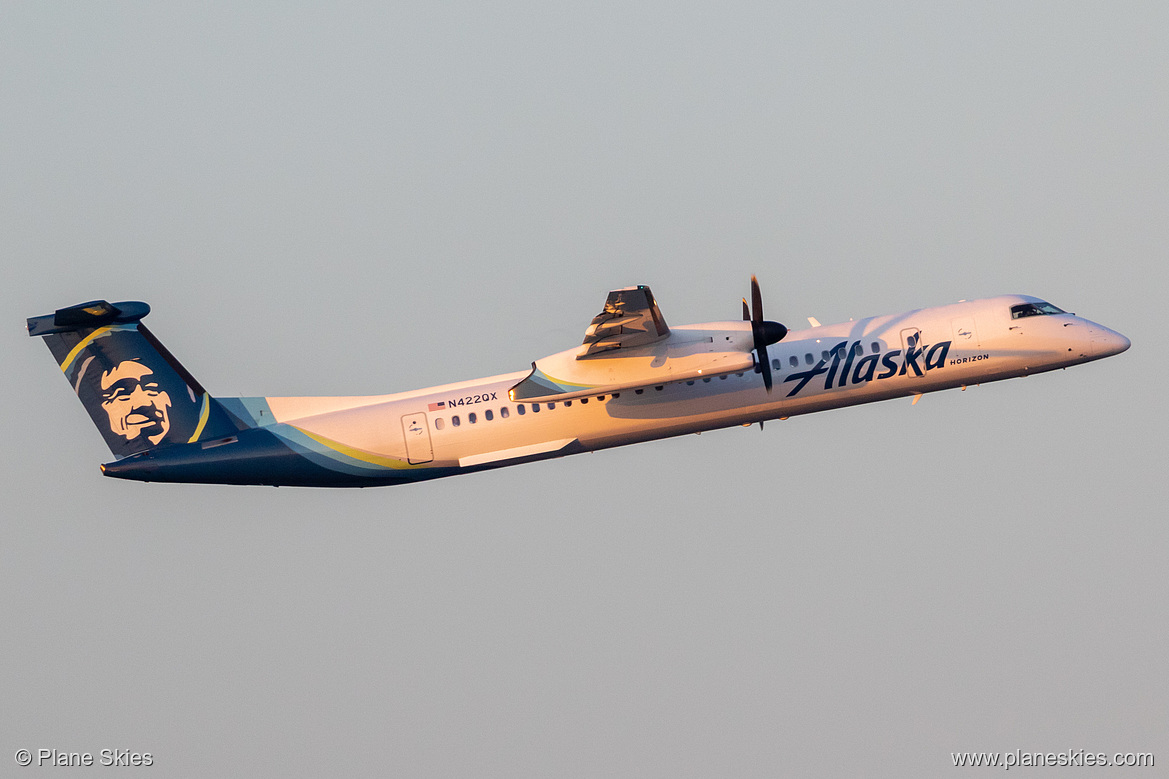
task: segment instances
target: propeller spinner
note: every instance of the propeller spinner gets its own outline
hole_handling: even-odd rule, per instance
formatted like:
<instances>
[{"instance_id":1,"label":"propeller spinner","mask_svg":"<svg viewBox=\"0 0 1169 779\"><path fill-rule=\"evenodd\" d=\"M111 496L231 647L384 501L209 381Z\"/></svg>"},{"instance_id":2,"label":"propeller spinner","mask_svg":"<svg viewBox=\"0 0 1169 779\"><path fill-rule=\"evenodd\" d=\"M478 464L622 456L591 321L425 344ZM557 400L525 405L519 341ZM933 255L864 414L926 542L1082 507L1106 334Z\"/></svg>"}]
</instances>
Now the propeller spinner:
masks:
<instances>
[{"instance_id":1,"label":"propeller spinner","mask_svg":"<svg viewBox=\"0 0 1169 779\"><path fill-rule=\"evenodd\" d=\"M763 309L761 293L757 278L753 275L751 279L751 308L743 298L743 319L752 323L753 347L757 354L757 359L767 392L771 392L773 384L771 366L766 347L783 339L789 330L779 322L763 320Z\"/></svg>"}]
</instances>

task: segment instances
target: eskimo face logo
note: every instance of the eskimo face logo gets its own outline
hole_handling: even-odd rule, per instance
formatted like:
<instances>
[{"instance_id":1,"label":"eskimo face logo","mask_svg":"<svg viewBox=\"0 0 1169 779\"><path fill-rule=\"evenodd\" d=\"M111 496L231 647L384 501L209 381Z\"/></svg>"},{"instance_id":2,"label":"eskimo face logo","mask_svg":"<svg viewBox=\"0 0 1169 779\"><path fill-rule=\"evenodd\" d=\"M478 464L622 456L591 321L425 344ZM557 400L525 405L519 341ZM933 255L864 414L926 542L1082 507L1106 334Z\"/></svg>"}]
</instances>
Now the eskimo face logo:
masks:
<instances>
[{"instance_id":1,"label":"eskimo face logo","mask_svg":"<svg viewBox=\"0 0 1169 779\"><path fill-rule=\"evenodd\" d=\"M158 444L170 430L170 415L171 400L168 393L162 389L152 369L134 359L122 361L100 376L101 405L109 418L111 431L130 442L144 436L152 444Z\"/></svg>"}]
</instances>

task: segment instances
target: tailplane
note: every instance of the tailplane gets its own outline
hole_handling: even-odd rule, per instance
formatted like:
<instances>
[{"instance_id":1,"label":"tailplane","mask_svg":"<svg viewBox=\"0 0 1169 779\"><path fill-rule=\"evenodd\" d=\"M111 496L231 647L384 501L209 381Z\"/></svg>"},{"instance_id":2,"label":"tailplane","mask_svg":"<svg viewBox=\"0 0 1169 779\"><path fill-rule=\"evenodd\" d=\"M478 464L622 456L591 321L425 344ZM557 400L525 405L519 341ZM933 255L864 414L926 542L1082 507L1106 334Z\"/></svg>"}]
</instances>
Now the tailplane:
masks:
<instances>
[{"instance_id":1,"label":"tailplane","mask_svg":"<svg viewBox=\"0 0 1169 779\"><path fill-rule=\"evenodd\" d=\"M53 314L27 319L29 335L43 337L57 363L105 439L112 453L119 458L169 444L211 440L235 434L241 428L140 321L151 309L143 302L121 302L113 304L100 300L60 309Z\"/></svg>"}]
</instances>

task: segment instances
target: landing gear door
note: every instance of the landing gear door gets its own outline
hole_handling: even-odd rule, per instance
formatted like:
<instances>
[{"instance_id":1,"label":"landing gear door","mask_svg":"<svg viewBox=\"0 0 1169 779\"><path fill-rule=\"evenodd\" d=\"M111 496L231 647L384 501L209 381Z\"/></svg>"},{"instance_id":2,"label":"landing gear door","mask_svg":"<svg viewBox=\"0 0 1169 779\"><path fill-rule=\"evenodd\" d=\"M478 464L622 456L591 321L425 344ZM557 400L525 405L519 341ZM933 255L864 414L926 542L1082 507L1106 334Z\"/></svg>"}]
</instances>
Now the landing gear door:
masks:
<instances>
[{"instance_id":1,"label":"landing gear door","mask_svg":"<svg viewBox=\"0 0 1169 779\"><path fill-rule=\"evenodd\" d=\"M402 416L402 427L407 453L408 463L415 464L433 461L433 451L425 412Z\"/></svg>"}]
</instances>

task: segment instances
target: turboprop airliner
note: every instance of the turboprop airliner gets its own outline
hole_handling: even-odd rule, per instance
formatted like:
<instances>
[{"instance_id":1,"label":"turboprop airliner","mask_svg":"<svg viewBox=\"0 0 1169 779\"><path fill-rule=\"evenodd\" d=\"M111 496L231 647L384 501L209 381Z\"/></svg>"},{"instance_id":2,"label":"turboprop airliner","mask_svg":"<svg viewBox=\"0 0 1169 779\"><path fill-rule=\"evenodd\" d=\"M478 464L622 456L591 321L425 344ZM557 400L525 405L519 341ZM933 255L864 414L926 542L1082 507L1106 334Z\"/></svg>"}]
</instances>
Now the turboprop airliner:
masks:
<instances>
[{"instance_id":1,"label":"turboprop airliner","mask_svg":"<svg viewBox=\"0 0 1169 779\"><path fill-rule=\"evenodd\" d=\"M26 320L30 336L43 337L65 377L102 434L115 459L100 468L106 476L140 481L333 487L363 487L421 481L720 428L757 423L846 406L926 393L1055 370L1118 354L1131 346L1125 336L1032 296L1008 295L832 324L793 330L764 318L759 283L751 277L751 306L743 299L742 319L669 327L647 285L610 291L602 310L587 327L582 345L534 361L528 370L394 394L353 397L219 397L210 395L141 322L151 309L145 303L92 301Z\"/></svg>"}]
</instances>

